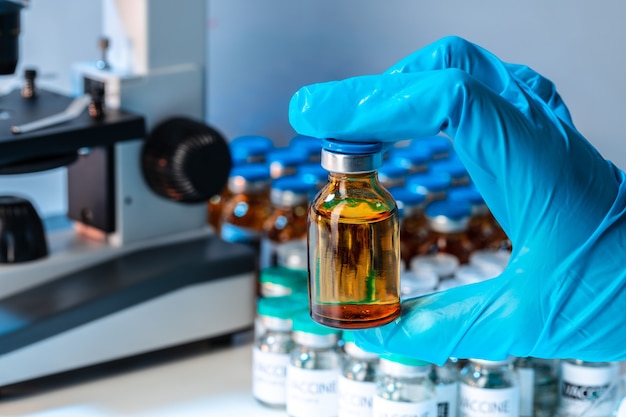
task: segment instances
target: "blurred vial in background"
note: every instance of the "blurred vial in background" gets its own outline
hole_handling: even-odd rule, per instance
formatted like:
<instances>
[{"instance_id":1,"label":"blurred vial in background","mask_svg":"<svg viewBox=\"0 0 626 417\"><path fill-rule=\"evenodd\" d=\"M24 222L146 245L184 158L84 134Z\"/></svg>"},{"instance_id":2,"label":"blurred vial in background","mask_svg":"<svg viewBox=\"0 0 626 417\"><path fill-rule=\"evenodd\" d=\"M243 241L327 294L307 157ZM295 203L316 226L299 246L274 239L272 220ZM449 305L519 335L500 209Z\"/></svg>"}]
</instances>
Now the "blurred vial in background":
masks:
<instances>
[{"instance_id":1,"label":"blurred vial in background","mask_svg":"<svg viewBox=\"0 0 626 417\"><path fill-rule=\"evenodd\" d=\"M378 173L379 181L385 188L390 189L396 187L401 187L405 184L405 179L409 172L407 168L394 164L387 160L383 162L383 165L379 168Z\"/></svg>"},{"instance_id":2,"label":"blurred vial in background","mask_svg":"<svg viewBox=\"0 0 626 417\"><path fill-rule=\"evenodd\" d=\"M520 395L520 417L551 417L555 415L558 402L558 368L556 360L527 357L525 358L517 358L514 363L519 377Z\"/></svg>"},{"instance_id":3,"label":"blurred vial in background","mask_svg":"<svg viewBox=\"0 0 626 417\"><path fill-rule=\"evenodd\" d=\"M459 369L455 360L448 359L442 367L434 365L430 373L430 378L434 385L435 389L435 395L437 403L437 417L457 417L459 386Z\"/></svg>"},{"instance_id":4,"label":"blurred vial in background","mask_svg":"<svg viewBox=\"0 0 626 417\"><path fill-rule=\"evenodd\" d=\"M509 251L501 250L482 249L473 251L470 255L469 262L470 264L486 271L503 271L507 266L511 255Z\"/></svg>"},{"instance_id":5,"label":"blurred vial in background","mask_svg":"<svg viewBox=\"0 0 626 417\"><path fill-rule=\"evenodd\" d=\"M400 416L416 416L433 417L437 415L437 405L434 386L430 378L431 364L416 359L394 354L385 354L380 357L378 373L376 380L376 393L372 405L374 417Z\"/></svg>"},{"instance_id":6,"label":"blurred vial in background","mask_svg":"<svg viewBox=\"0 0 626 417\"><path fill-rule=\"evenodd\" d=\"M459 393L459 417L518 417L520 412L520 396L518 382L518 377L513 366L514 357L499 361L489 361L478 359L470 359L461 371Z\"/></svg>"},{"instance_id":7,"label":"blurred vial in background","mask_svg":"<svg viewBox=\"0 0 626 417\"><path fill-rule=\"evenodd\" d=\"M394 187L388 189L396 202L400 217L400 235L401 257L405 267L410 268L410 261L417 253L419 245L428 234L429 229L426 218L424 214L425 199L425 195L412 192L403 187Z\"/></svg>"},{"instance_id":8,"label":"blurred vial in background","mask_svg":"<svg viewBox=\"0 0 626 417\"><path fill-rule=\"evenodd\" d=\"M475 265L469 264L460 265L455 272L455 278L464 284L470 284L480 282L491 279L495 278L500 275L503 271L503 269L495 267L491 268L482 268Z\"/></svg>"},{"instance_id":9,"label":"blurred vial in background","mask_svg":"<svg viewBox=\"0 0 626 417\"><path fill-rule=\"evenodd\" d=\"M296 168L296 175L302 179L303 181L314 185L316 190L320 190L326 183L328 179L328 172L323 168L319 162L311 162L302 164ZM311 200L315 196L311 195Z\"/></svg>"},{"instance_id":10,"label":"blurred vial in background","mask_svg":"<svg viewBox=\"0 0 626 417\"><path fill-rule=\"evenodd\" d=\"M430 147L396 147L389 150L387 154L386 164L398 166L406 170L408 174L421 173L427 171L428 164L431 160L432 154Z\"/></svg>"},{"instance_id":11,"label":"blurred vial in background","mask_svg":"<svg viewBox=\"0 0 626 417\"><path fill-rule=\"evenodd\" d=\"M453 154L446 159L439 159L431 162L427 168L432 172L441 172L449 174L451 178L451 187L464 186L470 183L470 179L469 174L460 159Z\"/></svg>"},{"instance_id":12,"label":"blurred vial in background","mask_svg":"<svg viewBox=\"0 0 626 417\"><path fill-rule=\"evenodd\" d=\"M320 139L302 135L297 135L292 137L289 143L289 148L296 149L301 149L308 157L308 162L317 162L318 164L321 159L321 141Z\"/></svg>"},{"instance_id":13,"label":"blurred vial in background","mask_svg":"<svg viewBox=\"0 0 626 417\"><path fill-rule=\"evenodd\" d=\"M338 392L339 400L337 417L367 417L372 416L372 404L376 389L376 385L375 381L377 373L379 359L377 354L365 351L359 348L354 342L354 337L352 331L343 331L342 336L344 344L343 348L345 353L342 367L342 371L338 383Z\"/></svg>"},{"instance_id":14,"label":"blurred vial in background","mask_svg":"<svg viewBox=\"0 0 626 417\"><path fill-rule=\"evenodd\" d=\"M451 177L448 173L440 172L425 172L408 175L405 180L405 187L412 192L424 195L427 204L433 201L442 200L446 198L447 193L451 186Z\"/></svg>"},{"instance_id":15,"label":"blurred vial in background","mask_svg":"<svg viewBox=\"0 0 626 417\"><path fill-rule=\"evenodd\" d=\"M452 142L449 138L442 136L431 136L412 139L409 144L409 148L421 150L425 148L430 150L432 160L436 160L448 158L454 151Z\"/></svg>"},{"instance_id":16,"label":"blurred vial in background","mask_svg":"<svg viewBox=\"0 0 626 417\"><path fill-rule=\"evenodd\" d=\"M270 138L263 136L247 135L249 136L240 136L235 138L229 143L229 147L234 166L250 163L265 162L265 156L274 146ZM227 184L220 194L213 196L207 204L208 214L208 223L212 226L218 235L220 234L222 210L225 203L231 196Z\"/></svg>"},{"instance_id":17,"label":"blurred vial in background","mask_svg":"<svg viewBox=\"0 0 626 417\"><path fill-rule=\"evenodd\" d=\"M260 295L263 297L279 297L300 294L307 295L308 277L306 270L298 270L289 268L282 266L272 266L261 269L259 276L260 286Z\"/></svg>"},{"instance_id":18,"label":"blurred vial in background","mask_svg":"<svg viewBox=\"0 0 626 417\"><path fill-rule=\"evenodd\" d=\"M308 265L307 264L308 250L306 241L296 240L281 244L277 249L277 265L294 270L307 272Z\"/></svg>"},{"instance_id":19,"label":"blurred vial in background","mask_svg":"<svg viewBox=\"0 0 626 417\"><path fill-rule=\"evenodd\" d=\"M295 345L291 337L292 325L292 318L297 312L306 311L308 305L296 302L293 297L274 297L276 298L259 299L257 306L257 318L261 322L253 348L252 365L252 391L255 399L267 407L284 409L286 404L286 370L290 360L290 354Z\"/></svg>"},{"instance_id":20,"label":"blurred vial in background","mask_svg":"<svg viewBox=\"0 0 626 417\"><path fill-rule=\"evenodd\" d=\"M412 258L410 264L410 270L418 274L423 270L430 270L436 273L440 282L454 277L456 271L460 265L460 261L455 255L440 252L438 253L421 255L417 255Z\"/></svg>"},{"instance_id":21,"label":"blurred vial in background","mask_svg":"<svg viewBox=\"0 0 626 417\"><path fill-rule=\"evenodd\" d=\"M468 233L477 250L478 249L505 250L510 250L511 246L510 241L501 227L490 211L478 190L472 183L465 186L453 188L448 191L448 199L455 201L462 201L469 202L472 207L472 213L468 229Z\"/></svg>"},{"instance_id":22,"label":"blurred vial in background","mask_svg":"<svg viewBox=\"0 0 626 417\"><path fill-rule=\"evenodd\" d=\"M308 162L309 157L305 149L288 147L284 147L282 148L276 148L270 151L266 155L266 161L269 165L270 169L270 174L273 180L281 177L294 175L298 166Z\"/></svg>"},{"instance_id":23,"label":"blurred vial in background","mask_svg":"<svg viewBox=\"0 0 626 417\"><path fill-rule=\"evenodd\" d=\"M400 280L401 290L401 300L403 301L420 296L429 294L435 291L439 283L439 277L435 271L430 268L423 268L414 270L403 268L402 267Z\"/></svg>"},{"instance_id":24,"label":"blurred vial in background","mask_svg":"<svg viewBox=\"0 0 626 417\"><path fill-rule=\"evenodd\" d=\"M263 224L263 235L261 245L261 256L260 260L261 268L277 265L277 252L282 244L299 240L306 243L307 229L307 220L309 200L315 185L301 181L302 179L294 175L274 179L271 184L270 199L272 212Z\"/></svg>"},{"instance_id":25,"label":"blurred vial in background","mask_svg":"<svg viewBox=\"0 0 626 417\"><path fill-rule=\"evenodd\" d=\"M222 239L228 242L244 243L253 246L258 254L265 221L271 215L271 206L269 198L270 176L267 164L260 163L235 166L231 171L227 186L231 196L225 204L222 210L220 235Z\"/></svg>"},{"instance_id":26,"label":"blurred vial in background","mask_svg":"<svg viewBox=\"0 0 626 417\"><path fill-rule=\"evenodd\" d=\"M291 353L290 363L287 369L287 398L286 407L288 415L292 417L337 417L338 401L337 385L342 365L341 352L338 346L341 331L318 324L310 318L308 311L294 316L292 337L296 345Z\"/></svg>"},{"instance_id":27,"label":"blurred vial in background","mask_svg":"<svg viewBox=\"0 0 626 417\"><path fill-rule=\"evenodd\" d=\"M461 264L465 264L469 262L469 258L474 249L473 244L468 235L468 227L471 216L471 206L467 202L444 200L428 203L424 209L426 218L428 223L429 233L423 240L417 250L417 255L427 255L435 253L447 253L455 256Z\"/></svg>"},{"instance_id":28,"label":"blurred vial in background","mask_svg":"<svg viewBox=\"0 0 626 417\"><path fill-rule=\"evenodd\" d=\"M558 416L563 417L578 417L584 415L584 417L596 417L611 416L617 399L617 390L611 388L619 383L619 364L615 362L587 362L579 360L562 360L560 370Z\"/></svg>"}]
</instances>

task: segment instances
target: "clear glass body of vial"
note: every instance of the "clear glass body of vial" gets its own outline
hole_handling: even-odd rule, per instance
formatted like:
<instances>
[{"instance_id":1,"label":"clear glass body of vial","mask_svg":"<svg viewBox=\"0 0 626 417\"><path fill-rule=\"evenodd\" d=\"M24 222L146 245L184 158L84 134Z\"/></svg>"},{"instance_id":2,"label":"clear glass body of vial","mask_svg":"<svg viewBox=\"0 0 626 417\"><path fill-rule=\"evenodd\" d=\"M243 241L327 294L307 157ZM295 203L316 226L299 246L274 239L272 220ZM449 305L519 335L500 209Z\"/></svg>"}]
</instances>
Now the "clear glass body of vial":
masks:
<instances>
[{"instance_id":1,"label":"clear glass body of vial","mask_svg":"<svg viewBox=\"0 0 626 417\"><path fill-rule=\"evenodd\" d=\"M513 357L506 360L498 361L490 361L475 359L470 359L460 372L459 400L459 417L482 417L486 416L507 417L518 417L520 412L520 398L518 378L513 366Z\"/></svg>"},{"instance_id":2,"label":"clear glass body of vial","mask_svg":"<svg viewBox=\"0 0 626 417\"><path fill-rule=\"evenodd\" d=\"M298 308L298 304L292 297L277 297L273 298L262 298L258 300L257 311L257 318L260 322L262 331L258 332L253 348L252 390L254 398L266 407L284 409L286 404L286 374L290 359L290 355L295 345L291 335L292 325L292 317L298 310L302 310L305 306Z\"/></svg>"},{"instance_id":3,"label":"clear glass body of vial","mask_svg":"<svg viewBox=\"0 0 626 417\"><path fill-rule=\"evenodd\" d=\"M220 235L224 241L250 244L259 252L261 239L263 232L263 225L271 213L271 206L269 198L269 190L270 182L268 165L261 163L256 163L237 166L232 169L228 183L228 189L231 194L230 198L223 207L222 214Z\"/></svg>"},{"instance_id":4,"label":"clear glass body of vial","mask_svg":"<svg viewBox=\"0 0 626 417\"><path fill-rule=\"evenodd\" d=\"M430 373L430 378L434 385L435 389L435 395L437 403L437 417L457 417L459 382L459 370L456 361L450 359L441 366L434 365Z\"/></svg>"},{"instance_id":5,"label":"clear glass body of vial","mask_svg":"<svg viewBox=\"0 0 626 417\"><path fill-rule=\"evenodd\" d=\"M298 176L285 176L272 181L270 193L270 201L272 205L272 212L263 224L263 235L261 245L261 268L277 265L277 252L282 244L297 240L306 241L307 231L307 225L308 205L310 197L314 190L311 184L303 182Z\"/></svg>"},{"instance_id":6,"label":"clear glass body of vial","mask_svg":"<svg viewBox=\"0 0 626 417\"><path fill-rule=\"evenodd\" d=\"M424 214L425 196L411 191L403 187L393 187L388 190L393 197L401 213L400 226L401 257L405 267L410 269L410 261L417 253L420 244L428 234L429 230L427 221Z\"/></svg>"},{"instance_id":7,"label":"clear glass body of vial","mask_svg":"<svg viewBox=\"0 0 626 417\"><path fill-rule=\"evenodd\" d=\"M295 343L295 346L291 353L290 363L287 369L287 414L292 417L333 417L337 415L338 403L338 395L337 386L342 362L341 353L338 343L340 336L340 330L320 325L312 320L307 311L294 316L292 336Z\"/></svg>"},{"instance_id":8,"label":"clear glass body of vial","mask_svg":"<svg viewBox=\"0 0 626 417\"><path fill-rule=\"evenodd\" d=\"M354 338L351 331L344 331L342 337L344 344L343 348L345 353L340 377L338 383L339 403L337 417L372 417L372 404L376 389L376 380L379 358L377 354L365 351L359 348L354 342Z\"/></svg>"},{"instance_id":9,"label":"clear glass body of vial","mask_svg":"<svg viewBox=\"0 0 626 417\"><path fill-rule=\"evenodd\" d=\"M308 222L309 280L311 315L314 320L327 326L349 329L374 327L390 322L400 314L400 254L399 219L397 207L391 195L377 180L376 169L382 164L382 144L349 143L332 140L323 140L322 166L329 171L329 182L320 191L310 205Z\"/></svg>"},{"instance_id":10,"label":"clear glass body of vial","mask_svg":"<svg viewBox=\"0 0 626 417\"><path fill-rule=\"evenodd\" d=\"M557 361L552 359L542 359L530 357L525 357L516 359L514 364L519 377L520 395L520 417L551 417L555 415L556 409L558 402L558 376Z\"/></svg>"},{"instance_id":11,"label":"clear glass body of vial","mask_svg":"<svg viewBox=\"0 0 626 417\"><path fill-rule=\"evenodd\" d=\"M458 258L460 264L465 264L469 262L469 258L474 249L472 242L467 234L469 222L471 215L471 208L469 204L458 201L442 200L429 203L425 208L425 213L428 223L429 229L429 233L423 240L418 249L418 255L426 255L436 253L447 253L453 255Z\"/></svg>"},{"instance_id":12,"label":"clear glass body of vial","mask_svg":"<svg viewBox=\"0 0 626 417\"><path fill-rule=\"evenodd\" d=\"M599 417L611 415L617 398L617 390L612 389L619 381L619 364L615 362L590 362L578 360L562 360L560 364L559 401L557 414L561 417L577 417L584 413L584 417Z\"/></svg>"},{"instance_id":13,"label":"clear glass body of vial","mask_svg":"<svg viewBox=\"0 0 626 417\"><path fill-rule=\"evenodd\" d=\"M431 364L411 358L393 354L381 355L376 383L376 394L372 403L373 417L397 416L406 416L432 417L437 415L437 406L434 386L429 376L431 369Z\"/></svg>"}]
</instances>

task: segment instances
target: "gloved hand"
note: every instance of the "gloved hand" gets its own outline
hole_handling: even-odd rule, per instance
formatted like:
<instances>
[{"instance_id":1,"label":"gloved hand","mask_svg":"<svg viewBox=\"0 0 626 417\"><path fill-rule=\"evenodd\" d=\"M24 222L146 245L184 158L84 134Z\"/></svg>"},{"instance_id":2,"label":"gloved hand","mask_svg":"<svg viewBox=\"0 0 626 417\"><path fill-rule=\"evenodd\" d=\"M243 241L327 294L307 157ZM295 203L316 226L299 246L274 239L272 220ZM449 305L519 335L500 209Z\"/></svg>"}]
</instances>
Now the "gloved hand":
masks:
<instances>
[{"instance_id":1,"label":"gloved hand","mask_svg":"<svg viewBox=\"0 0 626 417\"><path fill-rule=\"evenodd\" d=\"M289 110L290 123L299 134L355 141L380 141L389 142L444 133L454 140L454 147L487 204L512 241L513 250L508 268L499 278L405 301L400 319L382 327L356 332L357 345L376 352L394 352L441 364L449 357L501 360L509 355L604 361L626 359L626 191L623 172L604 159L574 128L568 111L552 83L525 66L506 64L480 47L454 36L429 45L404 59L384 73L303 87L292 98Z\"/></svg>"}]
</instances>

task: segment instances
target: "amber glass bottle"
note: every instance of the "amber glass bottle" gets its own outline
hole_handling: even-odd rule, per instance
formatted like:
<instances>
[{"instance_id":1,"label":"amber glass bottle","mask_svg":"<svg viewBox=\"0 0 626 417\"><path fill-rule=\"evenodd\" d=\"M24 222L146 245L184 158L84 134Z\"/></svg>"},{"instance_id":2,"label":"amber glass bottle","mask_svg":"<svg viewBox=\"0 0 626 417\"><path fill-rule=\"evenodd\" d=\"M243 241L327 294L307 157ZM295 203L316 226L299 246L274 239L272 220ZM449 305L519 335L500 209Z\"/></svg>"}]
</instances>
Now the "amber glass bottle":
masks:
<instances>
[{"instance_id":1,"label":"amber glass bottle","mask_svg":"<svg viewBox=\"0 0 626 417\"><path fill-rule=\"evenodd\" d=\"M310 206L308 224L310 306L312 318L319 323L338 328L368 328L388 323L400 314L400 262L399 217L396 205L391 195L378 181L376 169L382 165L382 143L349 143L329 139L322 142L322 166L329 171L329 182L318 194Z\"/></svg>"}]
</instances>

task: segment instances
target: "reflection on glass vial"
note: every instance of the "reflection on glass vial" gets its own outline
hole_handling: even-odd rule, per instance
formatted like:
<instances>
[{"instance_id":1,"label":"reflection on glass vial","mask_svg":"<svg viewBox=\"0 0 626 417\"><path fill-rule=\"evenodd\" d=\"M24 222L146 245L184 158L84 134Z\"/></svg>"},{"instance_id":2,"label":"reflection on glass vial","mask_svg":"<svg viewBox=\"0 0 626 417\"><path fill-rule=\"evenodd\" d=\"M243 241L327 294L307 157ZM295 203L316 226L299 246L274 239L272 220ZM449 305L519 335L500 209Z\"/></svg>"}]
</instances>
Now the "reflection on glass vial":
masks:
<instances>
[{"instance_id":1,"label":"reflection on glass vial","mask_svg":"<svg viewBox=\"0 0 626 417\"><path fill-rule=\"evenodd\" d=\"M437 402L437 417L457 417L459 382L459 370L457 366L456 360L449 360L443 366L433 366L430 374L430 378L435 387L435 394Z\"/></svg>"},{"instance_id":2,"label":"reflection on glass vial","mask_svg":"<svg viewBox=\"0 0 626 417\"><path fill-rule=\"evenodd\" d=\"M382 162L382 144L354 144L330 140L323 141L322 166L329 170L329 182L318 194L310 206L308 224L310 291L312 317L319 323L338 328L365 328L377 326L390 322L400 314L400 252L398 211L392 196L378 182L376 170Z\"/></svg>"},{"instance_id":3,"label":"reflection on glass vial","mask_svg":"<svg viewBox=\"0 0 626 417\"><path fill-rule=\"evenodd\" d=\"M459 417L519 417L519 393L518 378L513 367L513 358L500 361L489 361L471 358L461 371L459 393Z\"/></svg>"},{"instance_id":4,"label":"reflection on glass vial","mask_svg":"<svg viewBox=\"0 0 626 417\"><path fill-rule=\"evenodd\" d=\"M344 331L343 336L345 357L338 383L339 400L338 417L372 417L372 404L376 389L375 381L379 360L378 355L361 349L354 343L354 338L351 331Z\"/></svg>"},{"instance_id":5,"label":"reflection on glass vial","mask_svg":"<svg viewBox=\"0 0 626 417\"><path fill-rule=\"evenodd\" d=\"M263 332L256 339L253 349L252 389L254 398L263 405L274 408L285 408L286 400L286 370L290 360L290 354L294 346L291 335L292 325L292 317L297 311L302 311L304 306L292 297L259 298L257 309L257 314L262 324Z\"/></svg>"},{"instance_id":6,"label":"reflection on glass vial","mask_svg":"<svg viewBox=\"0 0 626 417\"><path fill-rule=\"evenodd\" d=\"M291 353L290 363L287 369L287 400L286 407L288 415L292 417L333 417L337 415L338 401L337 385L341 364L341 354L338 345L340 334L339 330L323 326L313 321L307 311L294 316L292 337L296 345Z\"/></svg>"},{"instance_id":7,"label":"reflection on glass vial","mask_svg":"<svg viewBox=\"0 0 626 417\"><path fill-rule=\"evenodd\" d=\"M616 400L617 390L611 389L618 381L619 367L617 362L587 362L579 360L562 360L561 365L561 374L559 386L559 402L558 413L560 417L578 417L584 412L586 417L610 416Z\"/></svg>"},{"instance_id":8,"label":"reflection on glass vial","mask_svg":"<svg viewBox=\"0 0 626 417\"><path fill-rule=\"evenodd\" d=\"M557 389L558 383L558 375L557 371L556 360L551 360L528 357L524 358L516 358L515 365L519 377L520 395L520 413L521 417L551 417L555 414L558 401Z\"/></svg>"},{"instance_id":9,"label":"reflection on glass vial","mask_svg":"<svg viewBox=\"0 0 626 417\"><path fill-rule=\"evenodd\" d=\"M394 354L386 354L380 356L379 371L376 380L376 395L373 401L373 417L401 416L430 417L437 417L437 406L434 386L429 376L431 369L431 364L416 359Z\"/></svg>"}]
</instances>

